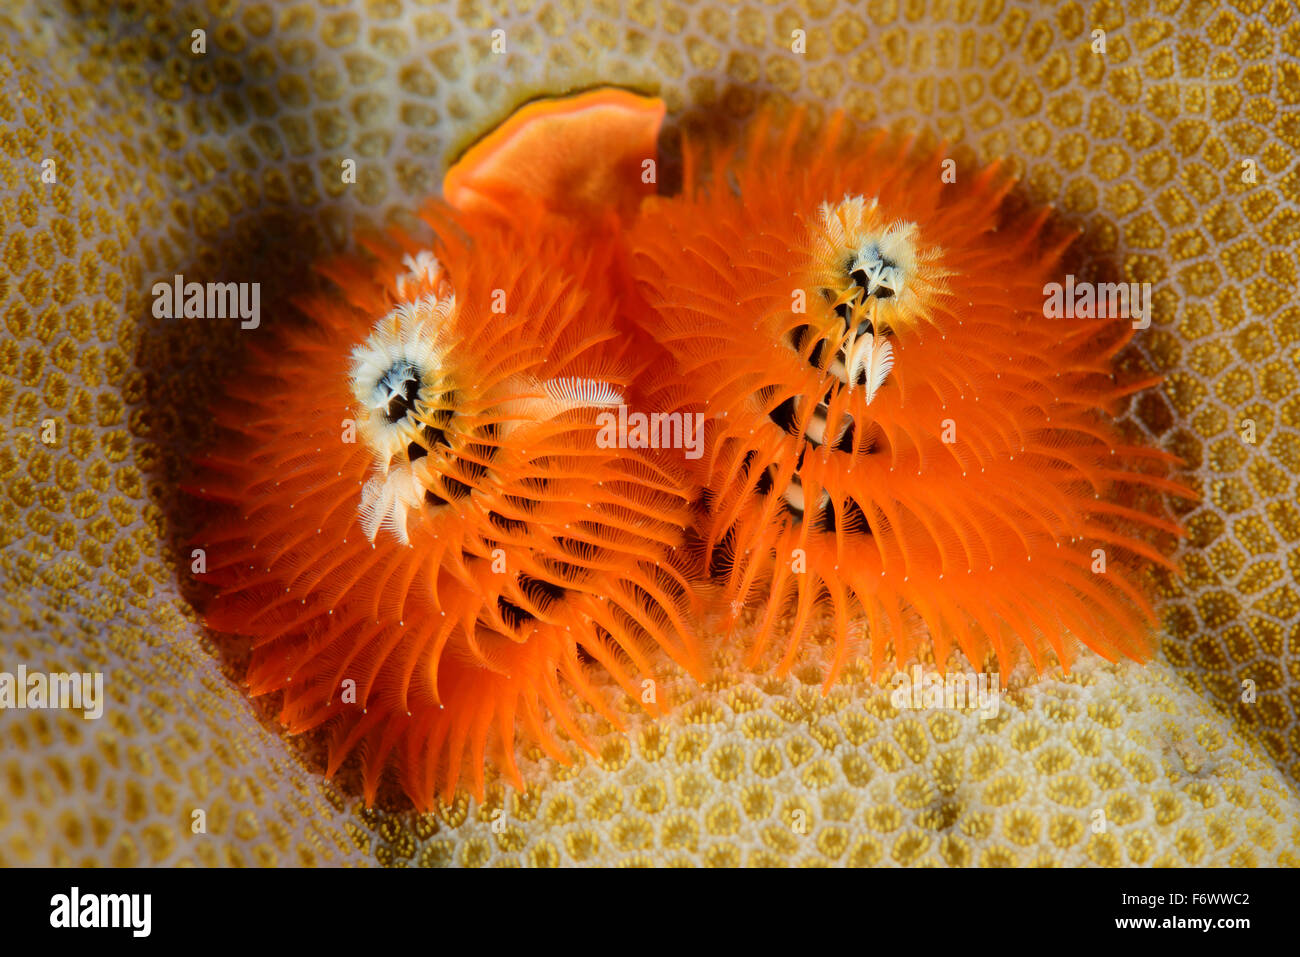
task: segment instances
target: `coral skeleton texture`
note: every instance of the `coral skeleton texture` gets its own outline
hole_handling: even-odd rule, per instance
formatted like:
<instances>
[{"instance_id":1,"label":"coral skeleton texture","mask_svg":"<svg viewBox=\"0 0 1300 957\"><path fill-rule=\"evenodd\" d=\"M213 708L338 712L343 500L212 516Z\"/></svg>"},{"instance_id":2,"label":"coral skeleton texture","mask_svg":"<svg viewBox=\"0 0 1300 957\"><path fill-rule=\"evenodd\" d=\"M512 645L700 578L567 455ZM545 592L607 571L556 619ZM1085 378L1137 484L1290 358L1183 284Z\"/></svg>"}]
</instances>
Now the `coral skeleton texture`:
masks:
<instances>
[{"instance_id":1,"label":"coral skeleton texture","mask_svg":"<svg viewBox=\"0 0 1300 957\"><path fill-rule=\"evenodd\" d=\"M1297 175L1300 27L1286 0L969 2L421 3L160 0L148 5L18 0L0 13L0 654L42 671L105 671L105 718L33 710L0 713L0 865L379 864L400 866L617 864L1296 865L1300 835L1300 433ZM674 155L682 130L739 130L765 102L843 109L856 124L948 143L961 177L1000 159L1019 180L1011 204L1046 206L1081 233L1062 265L1083 280L1152 283L1153 322L1116 358L1126 381L1165 377L1120 409L1124 437L1177 455L1201 501L1181 507L1183 580L1160 577L1154 659L1144 665L1080 654L1068 673L1015 668L998 715L898 708L856 661L822 694L836 654L829 634L809 633L782 677L718 656L719 677L702 687L686 674L661 675L659 701L671 720L582 712L575 721L593 747L566 768L539 751L522 756L523 792L494 779L415 814L388 790L367 810L359 780L323 781L323 741L285 735L240 685L246 668L201 627L181 487L190 456L215 438L210 409L219 385L260 339L234 321L153 318L148 290L173 276L262 283L262 317L293 323L290 298L325 289L310 264L356 249L353 237L392 225L418 232L417 212L458 154L528 98L615 83L663 97L670 120L665 155ZM189 830L193 808L208 812L203 841ZM873 404L904 369L900 348ZM206 30L207 56L191 54L191 30ZM504 57L490 50L495 28L510 37ZM1104 835L1088 827L1095 808L1111 823ZM875 287L892 280L868 255ZM1095 29L1106 32L1105 55L1091 51ZM848 350L846 367L877 360Z\"/></svg>"}]
</instances>

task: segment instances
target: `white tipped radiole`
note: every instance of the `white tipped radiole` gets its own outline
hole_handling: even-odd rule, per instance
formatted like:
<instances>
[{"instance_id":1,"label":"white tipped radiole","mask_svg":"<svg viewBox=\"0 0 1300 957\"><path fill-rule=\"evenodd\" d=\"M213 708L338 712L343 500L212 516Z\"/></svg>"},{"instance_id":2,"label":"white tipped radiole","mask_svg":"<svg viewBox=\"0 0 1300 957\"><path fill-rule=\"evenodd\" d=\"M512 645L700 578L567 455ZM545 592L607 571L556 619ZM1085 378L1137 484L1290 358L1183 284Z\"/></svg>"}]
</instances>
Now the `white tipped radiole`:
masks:
<instances>
[{"instance_id":1,"label":"white tipped radiole","mask_svg":"<svg viewBox=\"0 0 1300 957\"><path fill-rule=\"evenodd\" d=\"M404 254L402 262L408 271L396 276L394 282L398 298L405 300L416 298L422 289L430 289L437 295L442 295L445 287L449 293L450 286L443 271L442 266L433 253L427 250L421 250L414 255Z\"/></svg>"},{"instance_id":2,"label":"white tipped radiole","mask_svg":"<svg viewBox=\"0 0 1300 957\"><path fill-rule=\"evenodd\" d=\"M851 391L859 381L863 382L866 391L865 399L868 404L872 401L892 370L894 361L892 344L885 338L876 336L865 336L856 340L845 353L848 362L847 377L848 387Z\"/></svg>"},{"instance_id":3,"label":"white tipped radiole","mask_svg":"<svg viewBox=\"0 0 1300 957\"><path fill-rule=\"evenodd\" d=\"M422 417L434 396L443 396L442 368L446 346L444 333L457 309L456 297L437 259L427 250L402 259L409 272L396 276L394 284L398 297L414 296L401 302L375 323L370 336L353 350L350 376L352 391L358 403L358 433L374 457L373 475L363 487L358 513L364 531L373 542L380 529L390 531L403 543L409 542L407 528L409 513L423 503L425 486L409 451L416 447L426 452Z\"/></svg>"},{"instance_id":4,"label":"white tipped radiole","mask_svg":"<svg viewBox=\"0 0 1300 957\"><path fill-rule=\"evenodd\" d=\"M611 384L600 380L572 377L565 377L543 382L543 389L549 398L565 408L582 408L618 406L624 401L621 393Z\"/></svg>"},{"instance_id":5,"label":"white tipped radiole","mask_svg":"<svg viewBox=\"0 0 1300 957\"><path fill-rule=\"evenodd\" d=\"M424 489L411 466L403 466L392 470L383 476L375 475L368 480L362 490L359 517L363 530L372 542L381 530L389 531L403 544L409 544L408 517L411 511L417 509L422 502Z\"/></svg>"}]
</instances>

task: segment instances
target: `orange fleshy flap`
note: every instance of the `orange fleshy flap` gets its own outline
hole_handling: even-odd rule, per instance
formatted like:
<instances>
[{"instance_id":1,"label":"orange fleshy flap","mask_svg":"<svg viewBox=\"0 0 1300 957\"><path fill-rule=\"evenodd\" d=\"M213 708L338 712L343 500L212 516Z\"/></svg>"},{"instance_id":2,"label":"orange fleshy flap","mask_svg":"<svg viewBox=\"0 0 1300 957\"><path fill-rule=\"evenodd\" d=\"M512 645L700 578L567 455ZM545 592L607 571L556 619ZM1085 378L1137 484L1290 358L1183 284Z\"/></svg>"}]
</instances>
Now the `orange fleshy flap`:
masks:
<instances>
[{"instance_id":1,"label":"orange fleshy flap","mask_svg":"<svg viewBox=\"0 0 1300 957\"><path fill-rule=\"evenodd\" d=\"M658 135L665 113L664 101L615 89L602 89L568 97L547 99L526 104L464 154L449 170L443 182L444 199L452 206L466 212L494 212L508 218L521 203L540 203L546 210L581 219L601 218L611 210L626 218L634 213L642 198L655 192Z\"/></svg>"}]
</instances>

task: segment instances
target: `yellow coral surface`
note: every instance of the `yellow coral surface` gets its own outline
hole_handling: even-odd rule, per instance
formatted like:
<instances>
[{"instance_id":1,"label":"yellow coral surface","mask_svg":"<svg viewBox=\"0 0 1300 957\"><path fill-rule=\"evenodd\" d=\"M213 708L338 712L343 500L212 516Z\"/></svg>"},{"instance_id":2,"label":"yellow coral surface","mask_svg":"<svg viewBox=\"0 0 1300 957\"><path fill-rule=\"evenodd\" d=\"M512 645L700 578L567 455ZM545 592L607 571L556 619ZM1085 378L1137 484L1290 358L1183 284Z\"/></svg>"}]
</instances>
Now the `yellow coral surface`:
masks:
<instances>
[{"instance_id":1,"label":"yellow coral surface","mask_svg":"<svg viewBox=\"0 0 1300 957\"><path fill-rule=\"evenodd\" d=\"M1288 0L1015 3L999 0L484 3L404 0L24 2L0 12L0 671L105 671L108 707L99 722L58 710L0 712L0 864L21 864L1101 864L1296 864L1300 836L1300 389L1300 308L1294 303L1300 242L1300 15ZM240 660L199 627L179 480L209 426L206 406L252 336L235 322L153 319L149 288L177 273L209 281L261 281L264 322L294 321L284 297L312 283L308 264L346 246L357 229L408 218L460 150L529 96L612 82L662 95L679 122L739 122L767 97L842 107L859 120L947 138L962 172L1002 155L1022 174L1021 200L1052 204L1083 231L1071 266L1078 275L1152 282L1156 316L1125 364L1166 374L1164 385L1133 400L1128 425L1183 458L1204 502L1186 514L1185 582L1167 582L1160 659L1147 667L1082 660L1070 677L1017 675L995 720L960 711L900 711L857 670L823 698L816 653L780 682L725 668L708 689L666 675L673 719L600 734L600 755L567 768L531 761L526 793L495 787L482 805L463 796L429 816L363 807L345 782L323 783L312 742L286 739L238 686Z\"/></svg>"}]
</instances>

